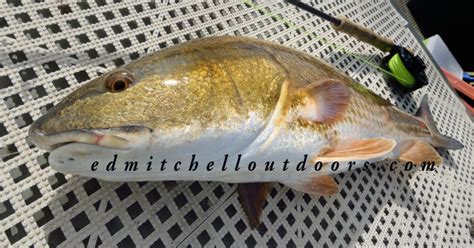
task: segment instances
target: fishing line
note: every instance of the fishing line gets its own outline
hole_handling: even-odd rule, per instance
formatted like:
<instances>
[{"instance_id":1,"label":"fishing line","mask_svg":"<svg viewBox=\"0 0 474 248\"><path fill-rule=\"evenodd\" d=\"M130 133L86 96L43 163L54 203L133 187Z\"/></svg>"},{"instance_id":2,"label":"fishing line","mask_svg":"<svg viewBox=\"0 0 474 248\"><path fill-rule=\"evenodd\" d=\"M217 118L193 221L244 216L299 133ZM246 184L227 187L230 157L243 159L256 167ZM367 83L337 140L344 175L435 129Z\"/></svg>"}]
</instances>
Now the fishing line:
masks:
<instances>
[{"instance_id":1,"label":"fishing line","mask_svg":"<svg viewBox=\"0 0 474 248\"><path fill-rule=\"evenodd\" d=\"M264 15L274 18L290 27L295 29L312 38L316 39L315 42L320 41L324 44L327 44L335 50L351 56L372 67L395 78L405 86L412 86L416 82L413 82L414 78L405 66L401 60L400 56L397 54L391 58L388 62L388 66L391 71L385 69L367 60L360 56L349 51L333 42L329 41L324 37L320 37L313 32L307 31L305 28L298 25L283 17L273 14L272 12L262 8L259 5L255 4L250 0L242 0L243 3L249 6L258 11L263 12Z\"/></svg>"}]
</instances>

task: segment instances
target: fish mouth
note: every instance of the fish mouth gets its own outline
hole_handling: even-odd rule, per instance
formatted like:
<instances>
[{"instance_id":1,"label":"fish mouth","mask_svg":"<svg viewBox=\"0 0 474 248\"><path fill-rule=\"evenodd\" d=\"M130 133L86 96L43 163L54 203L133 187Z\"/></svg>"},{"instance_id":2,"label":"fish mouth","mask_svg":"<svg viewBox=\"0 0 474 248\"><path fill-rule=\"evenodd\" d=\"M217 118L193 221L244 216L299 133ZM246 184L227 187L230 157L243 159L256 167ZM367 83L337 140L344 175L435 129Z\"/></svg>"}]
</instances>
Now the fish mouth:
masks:
<instances>
[{"instance_id":1,"label":"fish mouth","mask_svg":"<svg viewBox=\"0 0 474 248\"><path fill-rule=\"evenodd\" d=\"M124 150L129 150L138 144L148 141L152 133L152 129L144 126L126 126L95 129L74 129L55 133L47 134L43 132L33 123L29 131L29 138L35 146L50 152L64 146L75 143L79 143L92 145L109 148Z\"/></svg>"}]
</instances>

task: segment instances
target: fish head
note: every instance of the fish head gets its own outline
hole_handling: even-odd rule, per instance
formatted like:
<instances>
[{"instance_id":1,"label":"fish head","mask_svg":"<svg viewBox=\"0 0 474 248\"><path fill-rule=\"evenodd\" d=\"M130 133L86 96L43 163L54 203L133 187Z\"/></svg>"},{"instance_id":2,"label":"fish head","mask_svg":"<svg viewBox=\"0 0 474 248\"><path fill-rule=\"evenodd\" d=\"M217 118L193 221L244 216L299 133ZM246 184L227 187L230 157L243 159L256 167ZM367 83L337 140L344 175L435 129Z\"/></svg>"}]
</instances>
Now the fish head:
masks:
<instances>
[{"instance_id":1,"label":"fish head","mask_svg":"<svg viewBox=\"0 0 474 248\"><path fill-rule=\"evenodd\" d=\"M151 149L157 149L162 153L178 153L175 151L205 150L203 144L194 142L203 137L204 129L215 127L222 133L230 129L220 124L225 122L234 127L232 120L241 118L241 114L231 106L227 107L216 103L217 99L225 103L239 101L222 96L214 96L214 101L209 101L213 96L215 87L209 78L209 63L175 49L171 49L151 54L93 79L71 93L31 125L29 132L30 141L38 147L51 152L49 163L56 169L60 171L72 172L72 168L65 170L58 169L66 160L68 165L82 162L93 159L107 161L115 154L121 153L136 157ZM215 132L210 139L218 141L222 137ZM242 137L237 132L241 128L237 126L235 136ZM226 78L222 75L213 79Z\"/></svg>"},{"instance_id":2,"label":"fish head","mask_svg":"<svg viewBox=\"0 0 474 248\"><path fill-rule=\"evenodd\" d=\"M29 130L29 137L33 144L40 148L51 152L50 164L58 164L59 154L68 154L69 164L94 156L97 160L102 156L108 158L110 154L129 153L135 150L143 150L150 147L153 133L153 122L146 110L147 106L146 99L149 95L143 93L142 81L151 79L144 74L140 77L135 76L140 72L137 66L126 67L126 66L102 75L92 80L74 91L32 124Z\"/></svg>"},{"instance_id":3,"label":"fish head","mask_svg":"<svg viewBox=\"0 0 474 248\"><path fill-rule=\"evenodd\" d=\"M107 161L113 154L124 153L135 156L148 153L141 152L153 149L153 153L166 154L168 160L179 157L186 153L195 154L200 157L212 157L218 151L223 154L234 154L248 147L267 127L273 111L280 98L283 83L286 79L284 69L265 52L252 47L226 46L215 47L214 43L204 44L200 42L184 46L179 45L153 53L93 79L67 96L47 113L32 124L29 135L34 145L51 152L49 159L50 165L59 166L61 161L84 161L93 157Z\"/></svg>"}]
</instances>

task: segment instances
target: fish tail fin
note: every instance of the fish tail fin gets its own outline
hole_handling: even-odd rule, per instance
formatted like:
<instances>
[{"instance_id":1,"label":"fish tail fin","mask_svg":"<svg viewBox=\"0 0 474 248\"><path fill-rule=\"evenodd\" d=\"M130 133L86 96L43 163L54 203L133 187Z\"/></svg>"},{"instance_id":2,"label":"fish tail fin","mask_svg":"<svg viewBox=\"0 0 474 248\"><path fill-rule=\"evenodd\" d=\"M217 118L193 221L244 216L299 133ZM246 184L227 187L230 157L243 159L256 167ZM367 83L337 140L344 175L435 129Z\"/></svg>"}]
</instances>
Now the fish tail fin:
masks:
<instances>
[{"instance_id":1,"label":"fish tail fin","mask_svg":"<svg viewBox=\"0 0 474 248\"><path fill-rule=\"evenodd\" d=\"M432 145L436 147L440 147L448 149L461 149L465 146L456 139L441 134L436 127L433 117L429 108L428 99L427 95L424 95L421 101L420 106L416 114L417 117L424 121L431 133L432 137Z\"/></svg>"}]
</instances>

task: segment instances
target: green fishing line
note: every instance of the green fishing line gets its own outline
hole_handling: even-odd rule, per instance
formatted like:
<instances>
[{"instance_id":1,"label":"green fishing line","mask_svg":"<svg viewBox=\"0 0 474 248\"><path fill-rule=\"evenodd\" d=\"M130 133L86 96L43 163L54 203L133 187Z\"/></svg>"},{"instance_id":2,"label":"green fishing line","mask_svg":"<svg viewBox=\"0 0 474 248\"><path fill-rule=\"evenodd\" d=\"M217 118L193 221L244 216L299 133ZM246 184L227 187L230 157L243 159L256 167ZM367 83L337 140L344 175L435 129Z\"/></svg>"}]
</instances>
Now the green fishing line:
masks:
<instances>
[{"instance_id":1,"label":"green fishing line","mask_svg":"<svg viewBox=\"0 0 474 248\"><path fill-rule=\"evenodd\" d=\"M409 88L414 86L416 82L416 80L411 74L405 66L402 61L399 54L397 53L389 60L388 65L389 69L395 74L399 76L399 82L404 86Z\"/></svg>"},{"instance_id":2,"label":"green fishing line","mask_svg":"<svg viewBox=\"0 0 474 248\"><path fill-rule=\"evenodd\" d=\"M275 15L271 12L266 10L255 4L250 0L243 0L242 2L253 8L258 11L279 21L291 28L294 28L299 31L308 36L316 39L316 41L320 41L325 44L329 44L331 47L340 52L350 55L355 58L370 66L383 72L395 78L405 86L412 87L415 83L416 80L414 78L406 68L401 60L399 53L390 59L389 63L392 62L392 67L389 65L389 68L391 71L385 69L355 54L348 51L344 48L340 47L334 43L330 42L324 37L319 37L314 33L308 31L303 27L301 27L282 17Z\"/></svg>"}]
</instances>

